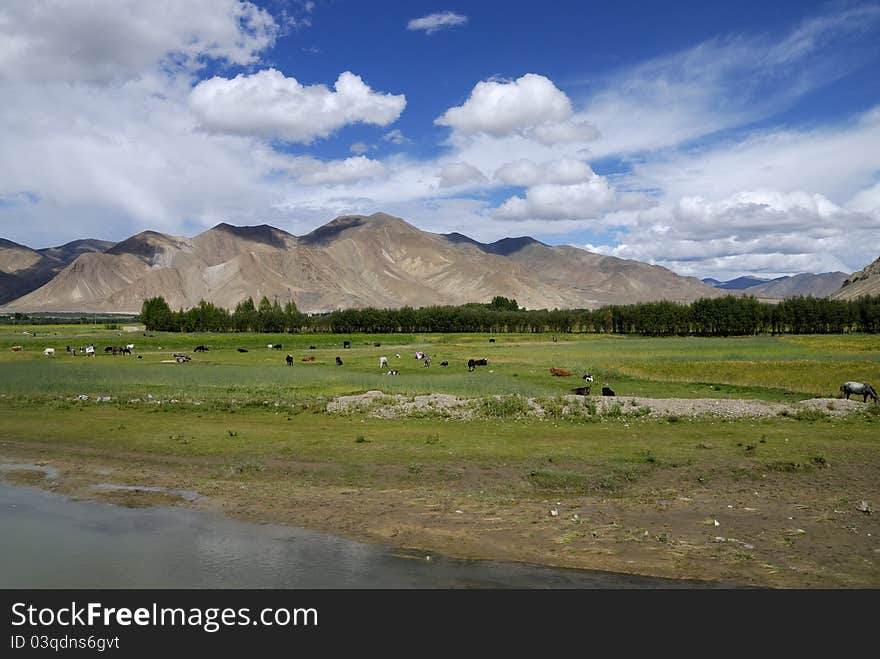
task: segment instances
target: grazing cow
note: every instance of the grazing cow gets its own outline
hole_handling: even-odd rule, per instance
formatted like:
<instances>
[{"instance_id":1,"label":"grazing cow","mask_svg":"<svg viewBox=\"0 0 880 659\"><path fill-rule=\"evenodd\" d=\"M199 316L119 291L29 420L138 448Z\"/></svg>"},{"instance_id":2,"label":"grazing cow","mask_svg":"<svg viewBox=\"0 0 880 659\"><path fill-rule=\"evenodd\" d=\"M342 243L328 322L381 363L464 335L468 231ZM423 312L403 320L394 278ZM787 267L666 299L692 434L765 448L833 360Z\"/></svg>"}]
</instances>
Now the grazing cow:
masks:
<instances>
[{"instance_id":1,"label":"grazing cow","mask_svg":"<svg viewBox=\"0 0 880 659\"><path fill-rule=\"evenodd\" d=\"M867 402L869 396L875 403L878 402L878 394L869 383L861 382L845 382L839 389L840 393L848 400L851 394L858 395L863 395L863 402Z\"/></svg>"},{"instance_id":2,"label":"grazing cow","mask_svg":"<svg viewBox=\"0 0 880 659\"><path fill-rule=\"evenodd\" d=\"M85 348L85 354L90 357L96 356L95 355L95 347L92 345L90 345Z\"/></svg>"},{"instance_id":3,"label":"grazing cow","mask_svg":"<svg viewBox=\"0 0 880 659\"><path fill-rule=\"evenodd\" d=\"M387 368L388 364L388 360L386 356L381 356L379 360L380 369L381 368Z\"/></svg>"},{"instance_id":4,"label":"grazing cow","mask_svg":"<svg viewBox=\"0 0 880 659\"><path fill-rule=\"evenodd\" d=\"M491 343L495 343L495 339L494 338L490 338L489 341Z\"/></svg>"},{"instance_id":5,"label":"grazing cow","mask_svg":"<svg viewBox=\"0 0 880 659\"><path fill-rule=\"evenodd\" d=\"M137 359L143 359L143 355L139 354L137 355Z\"/></svg>"},{"instance_id":6,"label":"grazing cow","mask_svg":"<svg viewBox=\"0 0 880 659\"><path fill-rule=\"evenodd\" d=\"M602 395L605 396L616 396L615 392L610 388L608 387L604 387L603 385L602 390Z\"/></svg>"},{"instance_id":7,"label":"grazing cow","mask_svg":"<svg viewBox=\"0 0 880 659\"><path fill-rule=\"evenodd\" d=\"M105 353L110 353L114 351L114 348L111 346L107 346L104 350Z\"/></svg>"},{"instance_id":8,"label":"grazing cow","mask_svg":"<svg viewBox=\"0 0 880 659\"><path fill-rule=\"evenodd\" d=\"M476 366L484 366L488 365L488 360L484 358L478 359L474 359L472 358L468 360L468 371L474 371Z\"/></svg>"},{"instance_id":9,"label":"grazing cow","mask_svg":"<svg viewBox=\"0 0 880 659\"><path fill-rule=\"evenodd\" d=\"M310 350L315 350L317 346L311 345L307 348Z\"/></svg>"},{"instance_id":10,"label":"grazing cow","mask_svg":"<svg viewBox=\"0 0 880 659\"><path fill-rule=\"evenodd\" d=\"M194 348L194 352L205 352L209 351L208 347L204 345L199 345Z\"/></svg>"},{"instance_id":11,"label":"grazing cow","mask_svg":"<svg viewBox=\"0 0 880 659\"><path fill-rule=\"evenodd\" d=\"M17 345L10 347L10 350L14 352L18 352L22 351L22 346L18 345Z\"/></svg>"},{"instance_id":12,"label":"grazing cow","mask_svg":"<svg viewBox=\"0 0 880 659\"><path fill-rule=\"evenodd\" d=\"M343 348L346 349L350 348L350 341L346 341L348 340L344 341L343 342Z\"/></svg>"},{"instance_id":13,"label":"grazing cow","mask_svg":"<svg viewBox=\"0 0 880 659\"><path fill-rule=\"evenodd\" d=\"M308 356L310 357L305 357L300 361L305 362L315 362L315 357L313 356Z\"/></svg>"},{"instance_id":14,"label":"grazing cow","mask_svg":"<svg viewBox=\"0 0 880 659\"><path fill-rule=\"evenodd\" d=\"M279 344L274 344L272 345L272 349L277 350L282 350L283 347L282 344L278 343Z\"/></svg>"},{"instance_id":15,"label":"grazing cow","mask_svg":"<svg viewBox=\"0 0 880 659\"><path fill-rule=\"evenodd\" d=\"M395 356L397 359L401 359L401 355L398 353L396 353Z\"/></svg>"},{"instance_id":16,"label":"grazing cow","mask_svg":"<svg viewBox=\"0 0 880 659\"><path fill-rule=\"evenodd\" d=\"M415 360L420 360L424 359L425 355L425 353L421 351L417 351L414 356Z\"/></svg>"},{"instance_id":17,"label":"grazing cow","mask_svg":"<svg viewBox=\"0 0 880 659\"><path fill-rule=\"evenodd\" d=\"M125 347L130 351L134 349L136 345L132 344L127 344Z\"/></svg>"},{"instance_id":18,"label":"grazing cow","mask_svg":"<svg viewBox=\"0 0 880 659\"><path fill-rule=\"evenodd\" d=\"M582 376L582 379L589 382L593 382L594 380L593 376L591 374L587 373Z\"/></svg>"},{"instance_id":19,"label":"grazing cow","mask_svg":"<svg viewBox=\"0 0 880 659\"><path fill-rule=\"evenodd\" d=\"M343 361L340 356L336 356L335 361L336 365L343 365Z\"/></svg>"},{"instance_id":20,"label":"grazing cow","mask_svg":"<svg viewBox=\"0 0 880 659\"><path fill-rule=\"evenodd\" d=\"M43 355L48 357L49 356L54 356L55 354L55 349L53 348L45 348L43 351Z\"/></svg>"},{"instance_id":21,"label":"grazing cow","mask_svg":"<svg viewBox=\"0 0 880 659\"><path fill-rule=\"evenodd\" d=\"M447 367L449 366L449 362L444 360L440 364L441 367Z\"/></svg>"},{"instance_id":22,"label":"grazing cow","mask_svg":"<svg viewBox=\"0 0 880 659\"><path fill-rule=\"evenodd\" d=\"M66 347L66 352L69 353L73 352L70 346L68 344Z\"/></svg>"},{"instance_id":23,"label":"grazing cow","mask_svg":"<svg viewBox=\"0 0 880 659\"><path fill-rule=\"evenodd\" d=\"M381 343L377 342L373 343L374 347L381 347Z\"/></svg>"},{"instance_id":24,"label":"grazing cow","mask_svg":"<svg viewBox=\"0 0 880 659\"><path fill-rule=\"evenodd\" d=\"M591 391L591 387L588 385L586 386L579 387L572 389L572 392L577 395L586 396L590 395Z\"/></svg>"},{"instance_id":25,"label":"grazing cow","mask_svg":"<svg viewBox=\"0 0 880 659\"><path fill-rule=\"evenodd\" d=\"M292 366L294 359L289 353L285 358L286 363L288 366Z\"/></svg>"},{"instance_id":26,"label":"grazing cow","mask_svg":"<svg viewBox=\"0 0 880 659\"><path fill-rule=\"evenodd\" d=\"M247 349L243 348L237 348L237 351L241 353L247 353L248 351Z\"/></svg>"},{"instance_id":27,"label":"grazing cow","mask_svg":"<svg viewBox=\"0 0 880 659\"><path fill-rule=\"evenodd\" d=\"M120 349L121 354L126 354L131 355L132 353L132 349L127 346L125 347Z\"/></svg>"},{"instance_id":28,"label":"grazing cow","mask_svg":"<svg viewBox=\"0 0 880 659\"><path fill-rule=\"evenodd\" d=\"M571 372L561 369L552 367L549 369L552 376L571 376L572 374Z\"/></svg>"},{"instance_id":29,"label":"grazing cow","mask_svg":"<svg viewBox=\"0 0 880 659\"><path fill-rule=\"evenodd\" d=\"M191 361L191 357L187 355L181 354L176 354L175 357L177 363L185 363Z\"/></svg>"},{"instance_id":30,"label":"grazing cow","mask_svg":"<svg viewBox=\"0 0 880 659\"><path fill-rule=\"evenodd\" d=\"M557 337L554 336L552 339L553 343L557 343L558 341L557 342Z\"/></svg>"},{"instance_id":31,"label":"grazing cow","mask_svg":"<svg viewBox=\"0 0 880 659\"><path fill-rule=\"evenodd\" d=\"M399 371L395 369L394 369L387 371L386 375L393 376L399 375Z\"/></svg>"}]
</instances>

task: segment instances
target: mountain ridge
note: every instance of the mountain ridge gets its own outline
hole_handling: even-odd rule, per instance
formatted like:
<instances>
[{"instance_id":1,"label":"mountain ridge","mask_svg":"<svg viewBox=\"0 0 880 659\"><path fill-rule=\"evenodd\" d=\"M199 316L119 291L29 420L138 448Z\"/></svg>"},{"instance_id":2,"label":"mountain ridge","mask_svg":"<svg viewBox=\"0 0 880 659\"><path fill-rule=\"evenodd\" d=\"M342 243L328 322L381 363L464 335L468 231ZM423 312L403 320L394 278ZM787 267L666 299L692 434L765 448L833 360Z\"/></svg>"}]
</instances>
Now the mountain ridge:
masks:
<instances>
[{"instance_id":1,"label":"mountain ridge","mask_svg":"<svg viewBox=\"0 0 880 659\"><path fill-rule=\"evenodd\" d=\"M246 297L293 300L303 312L320 312L349 307L401 307L488 301L497 294L516 299L526 308L595 308L602 305L663 299L685 301L725 294L693 278L679 276L666 268L589 252L570 246L550 246L525 235L484 244L461 234L439 234L421 230L402 219L383 213L368 215L343 215L299 237L267 224L240 228L223 222L191 238L170 236L154 231L142 231L102 251L81 254L40 287L6 304L6 311L49 311L138 312L144 298L162 294L173 308L194 306L201 298L229 309Z\"/></svg>"}]
</instances>

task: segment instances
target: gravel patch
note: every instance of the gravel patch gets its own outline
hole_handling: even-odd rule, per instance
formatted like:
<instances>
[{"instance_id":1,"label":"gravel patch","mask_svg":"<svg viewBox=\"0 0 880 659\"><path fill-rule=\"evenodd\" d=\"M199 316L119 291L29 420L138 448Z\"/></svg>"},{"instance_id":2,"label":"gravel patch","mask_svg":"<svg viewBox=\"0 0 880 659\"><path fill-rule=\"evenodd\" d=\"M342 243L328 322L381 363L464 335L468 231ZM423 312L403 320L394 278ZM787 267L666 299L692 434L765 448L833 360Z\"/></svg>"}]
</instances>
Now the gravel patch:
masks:
<instances>
[{"instance_id":1,"label":"gravel patch","mask_svg":"<svg viewBox=\"0 0 880 659\"><path fill-rule=\"evenodd\" d=\"M436 415L449 418L468 419L483 415L492 415L493 404L497 404L499 415L503 415L505 409L512 409L511 416L529 416L540 417L562 415L589 416L593 405L597 416L708 417L733 419L774 417L781 415L796 415L803 411L819 412L833 416L842 416L864 408L866 404L859 401L830 398L817 398L791 403L775 403L750 399L693 398L653 398L618 396L613 397L568 395L550 399L501 396L472 399L446 394L426 394L412 397L372 390L362 394L338 397L328 403L326 412L340 414L364 414L369 417L390 419ZM505 406L504 402L516 399L517 405Z\"/></svg>"}]
</instances>

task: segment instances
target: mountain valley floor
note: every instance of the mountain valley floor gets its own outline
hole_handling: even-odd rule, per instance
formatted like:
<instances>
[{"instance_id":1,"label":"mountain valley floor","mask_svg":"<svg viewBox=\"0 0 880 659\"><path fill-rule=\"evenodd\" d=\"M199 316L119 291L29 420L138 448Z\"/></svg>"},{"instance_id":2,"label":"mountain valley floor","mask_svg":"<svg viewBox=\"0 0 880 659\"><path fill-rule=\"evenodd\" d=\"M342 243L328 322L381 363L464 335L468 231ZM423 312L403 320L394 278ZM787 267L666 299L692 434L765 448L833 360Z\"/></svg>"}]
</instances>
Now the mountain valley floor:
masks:
<instances>
[{"instance_id":1,"label":"mountain valley floor","mask_svg":"<svg viewBox=\"0 0 880 659\"><path fill-rule=\"evenodd\" d=\"M880 381L880 339L862 335L653 339L588 335L484 335L340 335L166 334L71 326L0 327L0 476L13 482L129 506L174 505L209 508L254 521L287 523L391 545L472 558L497 558L553 565L768 587L859 588L880 586L880 525L874 510L880 490L880 405L835 399L844 380ZM438 405L416 406L404 414L383 414L425 396L443 396L469 410L463 418ZM593 375L593 394L612 387L617 397L572 396L584 373ZM65 349L95 344L96 357L72 356ZM372 391L362 404L340 409L335 402ZM104 354L103 348L134 343L133 355ZM150 489L95 490L103 482ZM488 364L468 373L468 358L487 358ZM400 375L388 376L378 363L383 355ZM413 357L418 350L432 355L429 369ZM689 407L662 407L670 399L689 402ZM552 377L550 367L570 371L571 377ZM741 412L719 414L712 401L722 405ZM178 364L173 353L193 357Z\"/></svg>"}]
</instances>

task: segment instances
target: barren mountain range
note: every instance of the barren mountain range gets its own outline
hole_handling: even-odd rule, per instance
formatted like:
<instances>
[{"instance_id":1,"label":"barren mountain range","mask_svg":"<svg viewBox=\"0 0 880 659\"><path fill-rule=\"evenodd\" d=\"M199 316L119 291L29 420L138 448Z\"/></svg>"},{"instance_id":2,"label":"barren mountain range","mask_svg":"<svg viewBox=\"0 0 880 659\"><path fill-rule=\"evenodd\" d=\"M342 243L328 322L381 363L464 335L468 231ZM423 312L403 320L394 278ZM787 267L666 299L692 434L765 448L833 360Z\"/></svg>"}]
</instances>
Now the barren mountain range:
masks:
<instances>
[{"instance_id":1,"label":"barren mountain range","mask_svg":"<svg viewBox=\"0 0 880 659\"><path fill-rule=\"evenodd\" d=\"M293 300L302 311L311 312L362 306L392 307L489 301L495 294L514 298L526 308L593 308L603 304L663 299L686 301L722 293L695 279L682 277L662 267L595 254L569 246L551 247L530 238L505 239L491 244L480 243L459 234L442 235L422 231L399 218L379 213L369 216L341 216L300 238L270 226L237 227L222 223L194 237L183 239L147 230L101 251L81 253L38 288L8 303L4 311L41 311L138 312L145 298L161 294L173 308L187 308L204 299L230 309L246 297ZM16 245L7 257L3 255L3 271L16 276L37 262L40 253Z\"/></svg>"},{"instance_id":2,"label":"barren mountain range","mask_svg":"<svg viewBox=\"0 0 880 659\"><path fill-rule=\"evenodd\" d=\"M863 269L853 274L844 281L842 287L830 297L836 299L849 300L853 300L866 295L880 296L880 257Z\"/></svg>"},{"instance_id":3,"label":"barren mountain range","mask_svg":"<svg viewBox=\"0 0 880 659\"><path fill-rule=\"evenodd\" d=\"M0 299L7 302L2 311L43 312L139 312L144 299L161 294L174 309L194 306L202 299L230 309L246 297L295 302L303 312L319 312L351 307L392 307L485 302L497 295L514 298L525 308L587 308L662 299L682 302L728 294L696 279L677 275L666 268L589 252L570 246L551 247L529 237L507 238L486 245L458 233L438 234L422 231L399 218L381 213L368 216L342 216L299 238L269 225L238 227L222 223L194 237L174 237L148 230L115 244L82 240L57 248L34 250L4 240L0 245Z\"/></svg>"}]
</instances>

